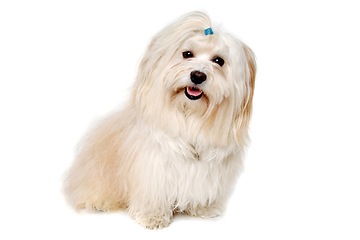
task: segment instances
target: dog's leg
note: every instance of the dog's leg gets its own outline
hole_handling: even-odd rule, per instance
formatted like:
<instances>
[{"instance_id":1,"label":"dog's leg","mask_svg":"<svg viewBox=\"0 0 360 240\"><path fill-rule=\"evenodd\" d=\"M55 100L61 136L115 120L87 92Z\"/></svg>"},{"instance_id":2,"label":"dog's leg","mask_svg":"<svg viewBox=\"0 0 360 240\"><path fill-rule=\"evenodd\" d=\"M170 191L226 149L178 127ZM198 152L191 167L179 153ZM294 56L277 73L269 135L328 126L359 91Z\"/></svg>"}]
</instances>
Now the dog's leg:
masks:
<instances>
[{"instance_id":1,"label":"dog's leg","mask_svg":"<svg viewBox=\"0 0 360 240\"><path fill-rule=\"evenodd\" d=\"M135 181L137 184L132 186L134 187L131 190L128 209L135 219L135 221L145 228L150 229L155 229L167 227L171 222L173 215L173 209L172 204L173 200L169 196L167 189L170 187L166 184L167 182L159 174L153 173L148 175L146 174L138 174L142 177Z\"/></svg>"},{"instance_id":2,"label":"dog's leg","mask_svg":"<svg viewBox=\"0 0 360 240\"><path fill-rule=\"evenodd\" d=\"M138 199L134 199L130 202L129 209L130 213L132 214L136 222L145 228L150 229L166 228L171 222L173 215L173 211L171 207L168 203L162 202L155 202L154 199L145 199L147 200L136 198Z\"/></svg>"}]
</instances>

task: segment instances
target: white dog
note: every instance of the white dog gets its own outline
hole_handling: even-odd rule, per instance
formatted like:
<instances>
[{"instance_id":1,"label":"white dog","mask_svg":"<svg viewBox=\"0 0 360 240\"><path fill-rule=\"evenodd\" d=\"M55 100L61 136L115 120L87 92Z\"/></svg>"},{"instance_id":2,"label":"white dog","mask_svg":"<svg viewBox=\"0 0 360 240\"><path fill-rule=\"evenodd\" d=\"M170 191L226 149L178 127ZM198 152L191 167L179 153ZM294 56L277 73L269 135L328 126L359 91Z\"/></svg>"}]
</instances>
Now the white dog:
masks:
<instances>
[{"instance_id":1,"label":"white dog","mask_svg":"<svg viewBox=\"0 0 360 240\"><path fill-rule=\"evenodd\" d=\"M138 223L147 228L154 229L168 226L174 213L179 212L186 213L192 216L209 217L218 216L223 210L241 167L244 149L248 141L248 127L251 113L256 67L253 53L244 43L219 29L211 29L210 19L205 13L193 12L183 17L157 34L151 42L140 64L131 99L123 110L105 119L86 136L65 182L65 193L68 201L76 208L84 208L105 211L111 211L123 208L128 209Z\"/></svg>"}]
</instances>

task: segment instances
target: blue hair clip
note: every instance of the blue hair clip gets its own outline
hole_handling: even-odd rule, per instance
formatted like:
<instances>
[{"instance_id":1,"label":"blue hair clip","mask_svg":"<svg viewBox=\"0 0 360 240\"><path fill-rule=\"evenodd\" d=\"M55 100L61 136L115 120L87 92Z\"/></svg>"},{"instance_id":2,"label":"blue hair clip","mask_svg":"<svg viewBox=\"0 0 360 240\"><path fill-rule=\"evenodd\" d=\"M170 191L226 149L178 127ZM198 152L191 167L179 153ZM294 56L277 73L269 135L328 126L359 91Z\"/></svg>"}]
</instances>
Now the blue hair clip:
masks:
<instances>
[{"instance_id":1,"label":"blue hair clip","mask_svg":"<svg viewBox=\"0 0 360 240\"><path fill-rule=\"evenodd\" d=\"M213 35L213 32L211 28L207 28L206 30L205 28L205 35Z\"/></svg>"}]
</instances>

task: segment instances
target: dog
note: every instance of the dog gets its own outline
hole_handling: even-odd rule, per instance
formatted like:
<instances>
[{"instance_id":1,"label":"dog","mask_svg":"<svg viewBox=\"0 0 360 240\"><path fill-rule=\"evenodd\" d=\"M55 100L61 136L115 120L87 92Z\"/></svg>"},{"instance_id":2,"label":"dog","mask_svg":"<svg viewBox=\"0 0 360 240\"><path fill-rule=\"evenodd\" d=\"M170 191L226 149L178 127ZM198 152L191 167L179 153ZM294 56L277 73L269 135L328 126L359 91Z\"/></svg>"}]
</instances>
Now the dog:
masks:
<instances>
[{"instance_id":1,"label":"dog","mask_svg":"<svg viewBox=\"0 0 360 240\"><path fill-rule=\"evenodd\" d=\"M134 83L131 97L122 110L115 113L103 120L87 134L78 151L76 158L65 179L64 190L67 201L77 209L85 208L89 210L110 211L121 209L127 209L137 222L145 228L154 229L166 227L170 224L175 213L183 213L198 217L209 218L218 216L223 212L241 169L245 150L249 142L248 129L252 108L256 70L255 56L250 48L238 39L218 28L212 28L209 17L204 12L192 12L182 17L158 33L152 40L139 65L138 74Z\"/></svg>"}]
</instances>

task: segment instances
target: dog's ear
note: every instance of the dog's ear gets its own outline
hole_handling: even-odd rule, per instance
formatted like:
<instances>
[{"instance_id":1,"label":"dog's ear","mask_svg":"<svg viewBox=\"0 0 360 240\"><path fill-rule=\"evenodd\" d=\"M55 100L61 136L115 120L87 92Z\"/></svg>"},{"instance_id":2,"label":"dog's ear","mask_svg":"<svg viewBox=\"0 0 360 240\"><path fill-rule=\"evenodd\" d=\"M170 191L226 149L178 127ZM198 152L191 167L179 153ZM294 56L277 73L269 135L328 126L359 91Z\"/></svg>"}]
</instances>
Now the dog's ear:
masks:
<instances>
[{"instance_id":1,"label":"dog's ear","mask_svg":"<svg viewBox=\"0 0 360 240\"><path fill-rule=\"evenodd\" d=\"M249 124L252 111L252 105L255 83L256 69L256 65L255 56L253 52L249 47L242 43L242 45L246 59L245 74L245 83L244 85L245 89L243 98L240 107L237 112L235 118L235 140L238 145L242 146L247 145L249 140L248 131Z\"/></svg>"}]
</instances>

